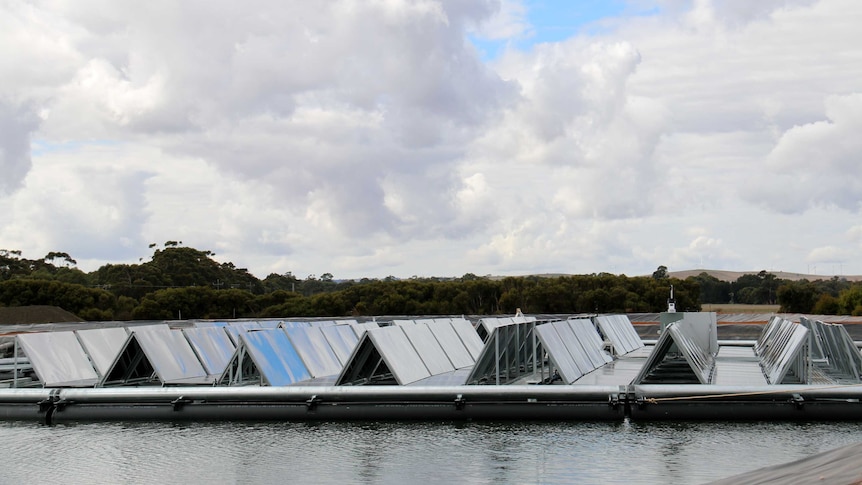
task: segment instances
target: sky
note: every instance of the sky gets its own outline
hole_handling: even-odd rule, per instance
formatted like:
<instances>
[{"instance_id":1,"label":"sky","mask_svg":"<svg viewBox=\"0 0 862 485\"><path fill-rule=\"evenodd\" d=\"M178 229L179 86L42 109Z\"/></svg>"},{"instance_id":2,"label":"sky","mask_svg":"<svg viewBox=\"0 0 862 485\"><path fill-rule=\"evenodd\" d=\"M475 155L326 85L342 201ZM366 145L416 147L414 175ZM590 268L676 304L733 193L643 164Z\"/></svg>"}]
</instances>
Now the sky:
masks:
<instances>
[{"instance_id":1,"label":"sky","mask_svg":"<svg viewBox=\"0 0 862 485\"><path fill-rule=\"evenodd\" d=\"M330 0L225 1L6 0L0 3L0 249L21 251L24 258L39 259L53 251L69 253L83 272L105 265L145 261L168 240L215 253L214 260L247 269L258 278L290 272L300 278L331 272L334 278L608 273L644 276L662 265L673 271L703 268L736 271L778 271L822 275L862 275L862 2L855 0Z\"/></svg>"}]
</instances>

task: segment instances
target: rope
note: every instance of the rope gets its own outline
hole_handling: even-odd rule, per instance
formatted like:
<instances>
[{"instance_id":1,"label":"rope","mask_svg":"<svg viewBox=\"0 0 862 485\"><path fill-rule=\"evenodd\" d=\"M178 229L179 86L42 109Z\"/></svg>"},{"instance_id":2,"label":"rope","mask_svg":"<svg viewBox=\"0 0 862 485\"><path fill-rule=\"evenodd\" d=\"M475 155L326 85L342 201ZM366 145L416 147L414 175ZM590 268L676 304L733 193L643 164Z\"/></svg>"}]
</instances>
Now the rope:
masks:
<instances>
[{"instance_id":1,"label":"rope","mask_svg":"<svg viewBox=\"0 0 862 485\"><path fill-rule=\"evenodd\" d=\"M651 404L657 404L666 401L690 400L720 398L736 397L760 395L783 394L790 393L812 391L808 387L807 389L789 390L761 391L757 391L733 393L704 395L682 396L659 398L645 398L644 401ZM862 384L848 384L815 388L818 390L835 389L858 387L862 387Z\"/></svg>"}]
</instances>

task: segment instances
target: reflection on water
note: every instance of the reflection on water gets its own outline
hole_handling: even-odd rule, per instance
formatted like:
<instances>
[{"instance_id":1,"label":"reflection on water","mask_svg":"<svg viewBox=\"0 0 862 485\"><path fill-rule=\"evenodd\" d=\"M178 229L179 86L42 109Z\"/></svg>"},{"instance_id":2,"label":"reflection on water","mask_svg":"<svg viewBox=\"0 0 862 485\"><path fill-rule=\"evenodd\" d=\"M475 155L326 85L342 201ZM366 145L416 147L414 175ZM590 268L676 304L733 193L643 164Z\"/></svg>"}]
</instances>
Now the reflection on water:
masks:
<instances>
[{"instance_id":1,"label":"reflection on water","mask_svg":"<svg viewBox=\"0 0 862 485\"><path fill-rule=\"evenodd\" d=\"M307 482L312 483L574 483L702 483L753 469L789 461L862 440L862 429L853 423L625 423L257 423L174 424L158 423L108 423L48 426L20 423L0 423L0 483L251 483Z\"/></svg>"}]
</instances>

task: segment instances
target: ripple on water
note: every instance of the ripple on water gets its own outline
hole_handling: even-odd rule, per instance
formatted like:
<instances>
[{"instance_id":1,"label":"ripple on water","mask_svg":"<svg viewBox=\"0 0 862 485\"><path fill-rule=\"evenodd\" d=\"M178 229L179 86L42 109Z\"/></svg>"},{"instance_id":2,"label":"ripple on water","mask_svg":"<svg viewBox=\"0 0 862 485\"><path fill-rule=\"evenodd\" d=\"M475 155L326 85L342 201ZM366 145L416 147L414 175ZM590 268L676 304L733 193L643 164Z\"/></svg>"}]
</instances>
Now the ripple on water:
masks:
<instances>
[{"instance_id":1,"label":"ripple on water","mask_svg":"<svg viewBox=\"0 0 862 485\"><path fill-rule=\"evenodd\" d=\"M286 482L333 483L572 483L701 483L741 472L788 461L862 440L860 426L838 423L494 423L347 423L204 423L180 424L158 423L98 423L49 426L15 423L0 423L0 483L44 483L60 481L65 484L166 483L282 483Z\"/></svg>"}]
</instances>

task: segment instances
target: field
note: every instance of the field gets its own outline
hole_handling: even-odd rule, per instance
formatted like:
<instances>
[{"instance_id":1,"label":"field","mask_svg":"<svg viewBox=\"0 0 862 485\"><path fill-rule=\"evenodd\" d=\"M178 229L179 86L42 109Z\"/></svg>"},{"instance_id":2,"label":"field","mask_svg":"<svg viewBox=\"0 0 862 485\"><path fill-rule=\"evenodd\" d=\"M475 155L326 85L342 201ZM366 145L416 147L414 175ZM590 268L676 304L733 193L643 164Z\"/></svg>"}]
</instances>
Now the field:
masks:
<instances>
[{"instance_id":1,"label":"field","mask_svg":"<svg viewBox=\"0 0 862 485\"><path fill-rule=\"evenodd\" d=\"M702 304L701 310L706 312L727 313L775 313L780 311L780 305L764 305L742 304L731 304Z\"/></svg>"}]
</instances>

